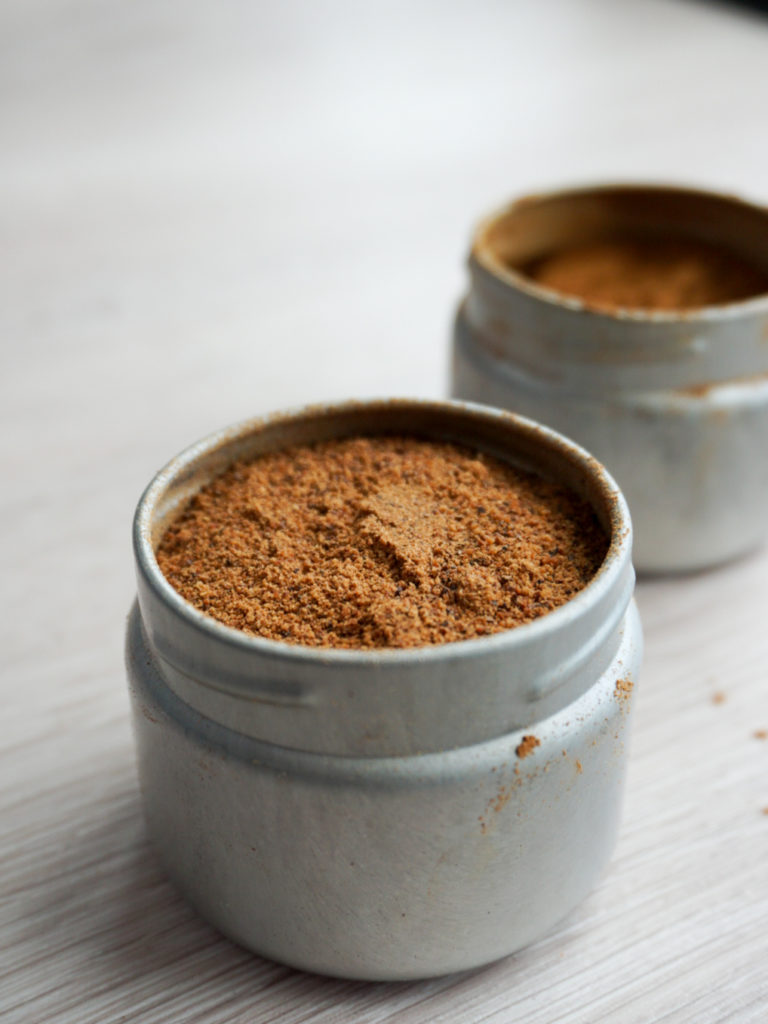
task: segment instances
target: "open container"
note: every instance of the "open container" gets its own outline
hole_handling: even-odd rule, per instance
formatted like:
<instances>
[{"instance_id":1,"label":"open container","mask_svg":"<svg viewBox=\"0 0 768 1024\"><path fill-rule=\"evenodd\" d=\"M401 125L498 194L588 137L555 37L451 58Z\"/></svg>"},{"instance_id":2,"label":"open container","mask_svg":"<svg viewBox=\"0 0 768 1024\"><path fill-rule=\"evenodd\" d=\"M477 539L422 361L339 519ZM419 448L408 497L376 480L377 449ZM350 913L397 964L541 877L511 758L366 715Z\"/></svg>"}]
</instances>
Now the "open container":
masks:
<instances>
[{"instance_id":1,"label":"open container","mask_svg":"<svg viewBox=\"0 0 768 1024\"><path fill-rule=\"evenodd\" d=\"M474 967L511 953L546 932L590 891L608 861L617 832L626 759L627 731L641 649L640 625L632 597L631 530L626 504L607 472L583 450L546 428L505 412L459 403L402 400L317 407L240 425L213 435L179 455L151 482L138 507L133 531L139 595L128 622L127 655L140 772L148 829L169 874L204 917L242 945L273 959L320 973L376 980L424 977ZM302 647L253 637L225 627L184 601L163 577L154 554L164 531L192 494L234 461L291 445L348 435L408 434L469 445L567 485L591 503L611 542L605 560L592 581L569 602L530 624L484 638L408 650L357 651Z\"/></svg>"},{"instance_id":2,"label":"open container","mask_svg":"<svg viewBox=\"0 0 768 1024\"><path fill-rule=\"evenodd\" d=\"M636 533L634 561L639 570L662 572L701 569L744 553L765 539L768 523L768 293L733 303L685 311L606 310L540 286L524 270L544 255L596 240L685 238L715 244L768 274L768 210L731 197L691 189L625 184L561 191L518 200L484 221L475 233L469 261L470 289L457 315L454 337L452 393L458 397L510 409L544 422L585 446L612 471L629 502Z\"/></svg>"}]
</instances>

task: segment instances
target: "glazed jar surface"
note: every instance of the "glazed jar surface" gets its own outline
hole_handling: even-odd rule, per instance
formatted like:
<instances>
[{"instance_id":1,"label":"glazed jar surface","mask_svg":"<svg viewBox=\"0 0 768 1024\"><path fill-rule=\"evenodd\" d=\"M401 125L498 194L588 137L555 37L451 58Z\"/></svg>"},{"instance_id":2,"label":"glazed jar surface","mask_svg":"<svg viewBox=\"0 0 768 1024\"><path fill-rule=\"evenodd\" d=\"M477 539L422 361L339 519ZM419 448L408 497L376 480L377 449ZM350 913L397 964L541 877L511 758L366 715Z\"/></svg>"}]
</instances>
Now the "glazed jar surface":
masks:
<instances>
[{"instance_id":1,"label":"glazed jar surface","mask_svg":"<svg viewBox=\"0 0 768 1024\"><path fill-rule=\"evenodd\" d=\"M470 256L470 287L457 315L454 334L452 393L457 397L506 408L546 423L591 451L616 478L630 506L635 532L634 563L640 571L662 572L700 569L736 557L764 541L768 524L768 294L724 305L679 311L606 310L540 286L521 269L542 255L594 238L622 236L649 238L684 237L720 246L768 272L768 211L733 198L695 190L637 185L578 189L524 198L487 219L476 232Z\"/></svg>"},{"instance_id":2,"label":"glazed jar surface","mask_svg":"<svg viewBox=\"0 0 768 1024\"><path fill-rule=\"evenodd\" d=\"M608 474L582 450L545 428L504 412L458 403L390 401L315 408L240 425L195 445L169 464L148 487L137 511L134 533L139 595L128 622L127 657L140 774L148 831L170 876L202 915L235 940L264 956L319 973L376 980L425 977L480 965L510 953L545 933L591 890L611 855L619 822L629 723L641 650L641 631L632 595L631 530L625 502ZM569 602L530 624L485 638L405 650L359 651L301 647L245 635L204 616L181 598L161 575L154 553L165 528L192 494L233 461L278 448L335 437L389 432L460 442L534 470L571 487L591 503L611 542L606 559L591 582Z\"/></svg>"}]
</instances>

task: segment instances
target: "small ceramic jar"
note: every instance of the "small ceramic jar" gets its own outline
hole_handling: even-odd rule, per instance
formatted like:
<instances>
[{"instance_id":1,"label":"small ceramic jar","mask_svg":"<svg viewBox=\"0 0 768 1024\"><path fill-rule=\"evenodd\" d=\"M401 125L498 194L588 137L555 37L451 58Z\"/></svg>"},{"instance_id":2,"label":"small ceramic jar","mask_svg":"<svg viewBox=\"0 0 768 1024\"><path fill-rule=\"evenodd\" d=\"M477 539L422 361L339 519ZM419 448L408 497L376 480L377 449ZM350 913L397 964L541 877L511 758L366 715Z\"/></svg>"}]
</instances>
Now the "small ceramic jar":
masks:
<instances>
[{"instance_id":1,"label":"small ceramic jar","mask_svg":"<svg viewBox=\"0 0 768 1024\"><path fill-rule=\"evenodd\" d=\"M608 311L540 286L522 270L543 255L596 239L680 237L716 245L768 273L768 211L730 197L679 188L636 186L609 186L551 193L520 200L487 219L477 230L470 255L470 289L458 313L454 335L452 392L455 396L507 408L550 425L589 449L615 476L629 502L635 528L635 566L640 570L662 572L704 568L744 553L764 539L768 525L768 293L728 304L680 312Z\"/></svg>"},{"instance_id":2,"label":"small ceramic jar","mask_svg":"<svg viewBox=\"0 0 768 1024\"><path fill-rule=\"evenodd\" d=\"M642 640L632 593L631 530L625 502L607 473L581 449L549 430L504 412L457 403L394 401L321 407L253 422L214 435L175 458L149 485L136 512L134 536L139 596L128 623L127 656L140 773L148 830L169 874L202 915L236 941L260 954L307 970L363 979L408 979L471 968L512 952L546 932L591 890L608 861L616 836L625 768L627 734ZM164 530L190 496L233 461L291 445L344 436L393 432L459 442L527 467L569 486L591 503L611 542L605 561L589 584L570 601L534 622L489 637L417 649L363 651L302 647L255 637L223 626L185 602L163 577L154 554Z\"/></svg>"}]
</instances>

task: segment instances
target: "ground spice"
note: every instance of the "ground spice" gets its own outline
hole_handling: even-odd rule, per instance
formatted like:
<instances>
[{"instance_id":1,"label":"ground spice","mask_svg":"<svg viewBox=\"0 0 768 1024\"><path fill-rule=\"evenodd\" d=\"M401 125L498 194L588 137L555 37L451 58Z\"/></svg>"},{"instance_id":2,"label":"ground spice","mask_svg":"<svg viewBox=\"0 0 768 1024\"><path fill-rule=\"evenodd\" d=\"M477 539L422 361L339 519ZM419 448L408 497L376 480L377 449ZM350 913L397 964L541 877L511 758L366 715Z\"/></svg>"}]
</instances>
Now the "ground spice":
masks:
<instances>
[{"instance_id":1,"label":"ground spice","mask_svg":"<svg viewBox=\"0 0 768 1024\"><path fill-rule=\"evenodd\" d=\"M768 292L768 273L725 249L696 240L666 238L662 239L631 239L598 241L555 252L528 265L523 272L543 286L581 299L594 308L608 309L685 310L738 301Z\"/></svg>"},{"instance_id":2,"label":"ground spice","mask_svg":"<svg viewBox=\"0 0 768 1024\"><path fill-rule=\"evenodd\" d=\"M484 454L450 444L405 437L380 436L341 439L266 454L249 463L237 463L197 494L163 538L156 556L163 574L185 599L224 624L258 636L305 645L348 648L413 647L488 635L534 620L567 601L588 583L604 558L608 541L590 506L568 490Z\"/></svg>"},{"instance_id":3,"label":"ground spice","mask_svg":"<svg viewBox=\"0 0 768 1024\"><path fill-rule=\"evenodd\" d=\"M629 700L632 694L634 684L631 679L617 679L614 689L614 694L617 699Z\"/></svg>"},{"instance_id":4,"label":"ground spice","mask_svg":"<svg viewBox=\"0 0 768 1024\"><path fill-rule=\"evenodd\" d=\"M534 735L529 734L524 736L522 740L518 745L515 752L518 758L523 759L531 754L540 744L540 740Z\"/></svg>"}]
</instances>

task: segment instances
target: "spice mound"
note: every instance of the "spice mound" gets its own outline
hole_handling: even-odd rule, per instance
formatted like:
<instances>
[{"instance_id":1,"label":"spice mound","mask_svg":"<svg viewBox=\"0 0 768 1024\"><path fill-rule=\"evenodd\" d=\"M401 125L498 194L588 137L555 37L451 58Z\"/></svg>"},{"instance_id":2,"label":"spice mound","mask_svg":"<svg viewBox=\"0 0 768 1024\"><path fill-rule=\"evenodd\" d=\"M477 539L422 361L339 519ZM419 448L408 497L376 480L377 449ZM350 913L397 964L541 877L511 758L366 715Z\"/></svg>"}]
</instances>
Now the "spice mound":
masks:
<instances>
[{"instance_id":1,"label":"spice mound","mask_svg":"<svg viewBox=\"0 0 768 1024\"><path fill-rule=\"evenodd\" d=\"M725 249L696 240L671 238L653 240L631 239L594 242L553 253L528 265L523 272L543 286L580 299L594 307L610 310L618 308L673 311L697 308L742 300L768 292L768 274Z\"/></svg>"},{"instance_id":2,"label":"spice mound","mask_svg":"<svg viewBox=\"0 0 768 1024\"><path fill-rule=\"evenodd\" d=\"M604 558L609 543L590 506L570 491L492 457L452 444L410 437L379 436L338 439L262 455L251 462L237 462L197 494L163 536L157 555L161 570L178 592L198 609L227 625L256 636L303 645L355 649L419 647L483 636L530 622L568 601L589 582Z\"/></svg>"}]
</instances>

